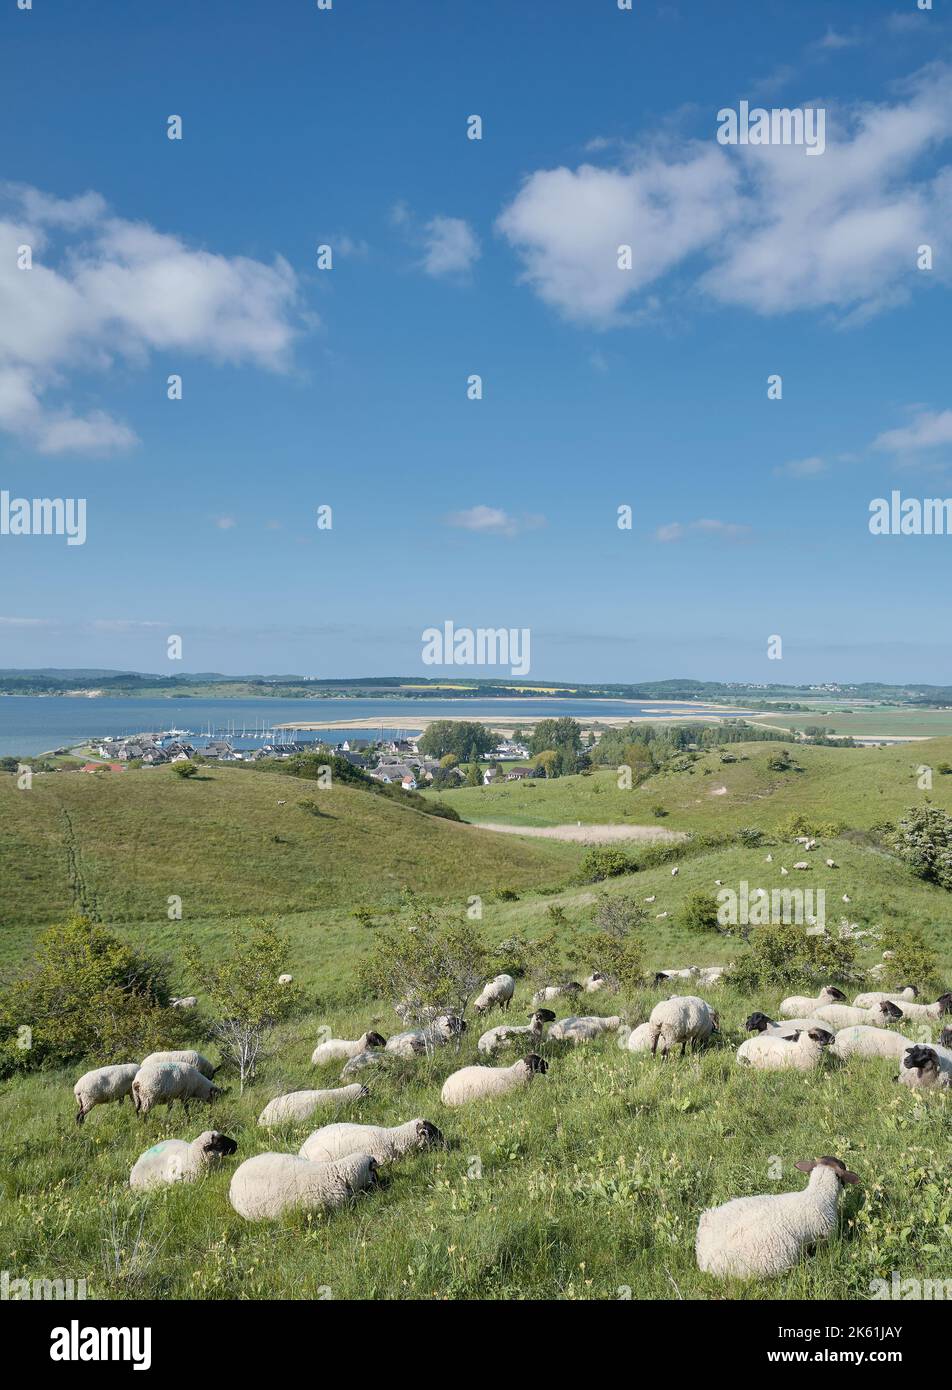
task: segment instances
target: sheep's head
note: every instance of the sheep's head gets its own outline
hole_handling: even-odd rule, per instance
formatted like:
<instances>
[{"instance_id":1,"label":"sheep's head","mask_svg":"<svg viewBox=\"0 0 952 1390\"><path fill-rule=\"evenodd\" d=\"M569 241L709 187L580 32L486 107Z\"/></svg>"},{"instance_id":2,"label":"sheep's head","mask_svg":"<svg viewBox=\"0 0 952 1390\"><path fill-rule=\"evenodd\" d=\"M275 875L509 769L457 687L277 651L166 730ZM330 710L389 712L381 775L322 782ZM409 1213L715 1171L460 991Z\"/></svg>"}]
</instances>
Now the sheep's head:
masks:
<instances>
[{"instance_id":1,"label":"sheep's head","mask_svg":"<svg viewBox=\"0 0 952 1390\"><path fill-rule=\"evenodd\" d=\"M795 1163L796 1168L804 1172L810 1172L817 1167L829 1167L835 1172L837 1177L842 1184L854 1184L860 1181L858 1175L848 1170L840 1159L830 1156L824 1156L813 1160L802 1160Z\"/></svg>"},{"instance_id":2,"label":"sheep's head","mask_svg":"<svg viewBox=\"0 0 952 1390\"><path fill-rule=\"evenodd\" d=\"M710 1012L710 1016L712 1024L712 1031L717 1032L719 1031L719 1015L717 1011L711 1010Z\"/></svg>"},{"instance_id":3,"label":"sheep's head","mask_svg":"<svg viewBox=\"0 0 952 1390\"><path fill-rule=\"evenodd\" d=\"M880 1002L878 1006L879 1012L888 1020L893 1022L897 1021L903 1017L902 1010L893 1002L886 1000Z\"/></svg>"},{"instance_id":4,"label":"sheep's head","mask_svg":"<svg viewBox=\"0 0 952 1390\"><path fill-rule=\"evenodd\" d=\"M807 1036L822 1047L830 1046L835 1040L834 1034L824 1029L810 1029Z\"/></svg>"},{"instance_id":5,"label":"sheep's head","mask_svg":"<svg viewBox=\"0 0 952 1390\"><path fill-rule=\"evenodd\" d=\"M952 1027L947 1027L942 1030L939 1041L941 1046L948 1047L952 1047Z\"/></svg>"},{"instance_id":6,"label":"sheep's head","mask_svg":"<svg viewBox=\"0 0 952 1390\"><path fill-rule=\"evenodd\" d=\"M416 1123L417 1146L421 1149L438 1148L446 1147L446 1142L443 1133L433 1124L425 1119L420 1119Z\"/></svg>"},{"instance_id":7,"label":"sheep's head","mask_svg":"<svg viewBox=\"0 0 952 1390\"><path fill-rule=\"evenodd\" d=\"M952 993L946 992L940 996L937 1001L940 1006L940 1015L943 1015L952 1013Z\"/></svg>"},{"instance_id":8,"label":"sheep's head","mask_svg":"<svg viewBox=\"0 0 952 1390\"><path fill-rule=\"evenodd\" d=\"M540 1026L546 1023L550 1023L555 1021L557 1016L553 1010L541 1008L533 1012L529 1017L531 1023L536 1024Z\"/></svg>"},{"instance_id":9,"label":"sheep's head","mask_svg":"<svg viewBox=\"0 0 952 1390\"><path fill-rule=\"evenodd\" d=\"M903 993L910 992L914 1000L917 996L918 998L919 991L917 986L913 984L907 984L900 987L900 992Z\"/></svg>"},{"instance_id":10,"label":"sheep's head","mask_svg":"<svg viewBox=\"0 0 952 1390\"><path fill-rule=\"evenodd\" d=\"M605 977L603 973L597 970L592 972L591 979L593 981L601 981L605 979Z\"/></svg>"},{"instance_id":11,"label":"sheep's head","mask_svg":"<svg viewBox=\"0 0 952 1390\"><path fill-rule=\"evenodd\" d=\"M903 1058L903 1066L908 1069L919 1071L921 1081L928 1077L933 1080L938 1077L939 1069L938 1055L931 1048L920 1045L916 1045L907 1049Z\"/></svg>"},{"instance_id":12,"label":"sheep's head","mask_svg":"<svg viewBox=\"0 0 952 1390\"><path fill-rule=\"evenodd\" d=\"M846 998L845 994L837 988L832 986L827 986L821 992L821 996L833 1001L845 1002Z\"/></svg>"},{"instance_id":13,"label":"sheep's head","mask_svg":"<svg viewBox=\"0 0 952 1390\"><path fill-rule=\"evenodd\" d=\"M527 1068L530 1074L543 1074L547 1072L548 1068L547 1062L537 1054L533 1053L523 1057L522 1062Z\"/></svg>"},{"instance_id":14,"label":"sheep's head","mask_svg":"<svg viewBox=\"0 0 952 1390\"><path fill-rule=\"evenodd\" d=\"M748 1017L745 1023L745 1030L751 1032L762 1033L768 1030L771 1021L763 1012L755 1012Z\"/></svg>"},{"instance_id":15,"label":"sheep's head","mask_svg":"<svg viewBox=\"0 0 952 1390\"><path fill-rule=\"evenodd\" d=\"M363 1039L366 1049L377 1048L381 1048L386 1046L386 1039L379 1033L375 1031L370 1031L365 1034Z\"/></svg>"},{"instance_id":16,"label":"sheep's head","mask_svg":"<svg viewBox=\"0 0 952 1390\"><path fill-rule=\"evenodd\" d=\"M575 981L571 981L562 986L562 993L576 993L581 992L582 987L581 984Z\"/></svg>"},{"instance_id":17,"label":"sheep's head","mask_svg":"<svg viewBox=\"0 0 952 1390\"><path fill-rule=\"evenodd\" d=\"M199 1138L200 1146L205 1157L210 1160L235 1153L238 1147L237 1142L228 1136L216 1131L206 1131Z\"/></svg>"},{"instance_id":18,"label":"sheep's head","mask_svg":"<svg viewBox=\"0 0 952 1390\"><path fill-rule=\"evenodd\" d=\"M658 985L665 983L668 977L664 972L655 972L653 984Z\"/></svg>"}]
</instances>

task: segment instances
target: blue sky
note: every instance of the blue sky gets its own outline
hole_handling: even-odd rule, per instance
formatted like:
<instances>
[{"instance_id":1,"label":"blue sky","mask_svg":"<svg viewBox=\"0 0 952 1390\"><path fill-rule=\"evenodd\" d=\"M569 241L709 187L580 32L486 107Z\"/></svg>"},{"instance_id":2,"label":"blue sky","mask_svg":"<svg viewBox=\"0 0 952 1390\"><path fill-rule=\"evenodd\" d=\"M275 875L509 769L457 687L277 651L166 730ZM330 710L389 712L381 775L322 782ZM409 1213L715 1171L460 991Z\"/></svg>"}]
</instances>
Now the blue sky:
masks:
<instances>
[{"instance_id":1,"label":"blue sky","mask_svg":"<svg viewBox=\"0 0 952 1390\"><path fill-rule=\"evenodd\" d=\"M952 654L941 606L951 537L869 535L868 502L896 488L911 497L952 496L952 388L949 376L952 186L952 28L947 0L921 13L914 0L719 4L638 0L627 14L611 0L335 1L330 13L304 1L76 5L41 0L0 15L0 485L12 495L87 498L87 544L71 548L56 536L0 537L0 667L46 665L331 675L437 673L421 665L421 631L436 624L530 628L533 677L631 681L669 676L805 682L831 679L952 682ZM826 110L826 150L722 147L716 140L717 111L741 102ZM613 248L632 244L633 271L618 271ZM183 662L165 659L170 633L184 637ZM317 244L334 247L333 270L316 269ZM168 374L182 374L183 400L166 399ZM783 636L783 662L766 659L769 635ZM769 374L783 374L783 400L767 400ZM933 246L933 270L916 269L918 245ZM483 400L466 399L469 374L483 376ZM316 507L333 506L333 529L317 530ZM166 139L169 115L183 117L183 140ZM482 141L465 138L471 113L484 120ZM33 270L15 266L22 243L33 246ZM632 506L632 530L617 529L618 505Z\"/></svg>"}]
</instances>

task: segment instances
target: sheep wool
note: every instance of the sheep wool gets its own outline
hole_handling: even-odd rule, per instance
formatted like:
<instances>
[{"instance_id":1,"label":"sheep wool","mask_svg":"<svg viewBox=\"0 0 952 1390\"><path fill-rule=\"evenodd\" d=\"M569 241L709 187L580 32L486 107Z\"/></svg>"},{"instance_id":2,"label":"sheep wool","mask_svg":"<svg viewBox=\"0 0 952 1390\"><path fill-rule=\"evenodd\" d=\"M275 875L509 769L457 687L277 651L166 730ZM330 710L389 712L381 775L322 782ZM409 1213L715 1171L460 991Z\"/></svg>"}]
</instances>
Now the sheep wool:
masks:
<instances>
[{"instance_id":1,"label":"sheep wool","mask_svg":"<svg viewBox=\"0 0 952 1390\"><path fill-rule=\"evenodd\" d=\"M853 1006L859 1008L869 1008L882 1001L887 1001L899 1004L906 1002L912 1002L917 998L918 990L914 985L908 985L898 992L884 992L878 991L863 993L856 996L853 1002Z\"/></svg>"},{"instance_id":2,"label":"sheep wool","mask_svg":"<svg viewBox=\"0 0 952 1390\"><path fill-rule=\"evenodd\" d=\"M718 1015L702 998L694 996L674 996L656 1005L649 1018L653 1031L651 1050L655 1054L660 1044L663 1057L667 1057L671 1047L680 1043L683 1057L689 1041L694 1049L718 1028Z\"/></svg>"},{"instance_id":3,"label":"sheep wool","mask_svg":"<svg viewBox=\"0 0 952 1390\"><path fill-rule=\"evenodd\" d=\"M815 1068L820 1062L824 1049L834 1042L834 1034L824 1029L816 1029L808 1031L799 1031L789 1037L767 1032L746 1040L737 1050L736 1057L738 1064L761 1070L779 1070L788 1069L809 1070Z\"/></svg>"},{"instance_id":4,"label":"sheep wool","mask_svg":"<svg viewBox=\"0 0 952 1390\"><path fill-rule=\"evenodd\" d=\"M208 1102L220 1095L221 1091L205 1076L194 1067L176 1062L146 1064L138 1069L132 1084L133 1101L138 1114L145 1115L157 1104L164 1104L168 1109L175 1100L185 1101L196 1099Z\"/></svg>"},{"instance_id":5,"label":"sheep wool","mask_svg":"<svg viewBox=\"0 0 952 1390\"><path fill-rule=\"evenodd\" d=\"M620 1033L618 1041L619 1047L633 1052L650 1051L655 1037L655 1031L653 1025L649 1022L644 1022L630 1031L627 1035Z\"/></svg>"},{"instance_id":6,"label":"sheep wool","mask_svg":"<svg viewBox=\"0 0 952 1390\"><path fill-rule=\"evenodd\" d=\"M747 1018L745 1025L746 1030L759 1033L767 1033L790 1037L796 1032L828 1027L825 1021L817 1017L805 1018L796 1018L779 1021L770 1020L765 1014L756 1011Z\"/></svg>"},{"instance_id":7,"label":"sheep wool","mask_svg":"<svg viewBox=\"0 0 952 1390\"><path fill-rule=\"evenodd\" d=\"M548 1041L570 1041L576 1044L590 1040L607 1031L617 1031L623 1023L620 1016L570 1016L555 1023L549 1028Z\"/></svg>"},{"instance_id":8,"label":"sheep wool","mask_svg":"<svg viewBox=\"0 0 952 1390\"><path fill-rule=\"evenodd\" d=\"M944 993L932 1004L921 1004L903 1001L898 1006L901 1010L902 1017L913 1020L937 1019L952 1012L952 993Z\"/></svg>"},{"instance_id":9,"label":"sheep wool","mask_svg":"<svg viewBox=\"0 0 952 1390\"><path fill-rule=\"evenodd\" d=\"M437 1047L445 1045L465 1031L468 1025L460 1018L454 1015L442 1014L424 1027L409 1030L391 1037L386 1046L385 1051L404 1056L413 1056L430 1053Z\"/></svg>"},{"instance_id":10,"label":"sheep wool","mask_svg":"<svg viewBox=\"0 0 952 1390\"><path fill-rule=\"evenodd\" d=\"M341 1087L318 1090L303 1090L285 1094L272 1099L264 1108L258 1118L257 1125L267 1127L289 1122L305 1121L319 1108L343 1105L365 1098L368 1094L367 1088L359 1083L352 1083Z\"/></svg>"},{"instance_id":11,"label":"sheep wool","mask_svg":"<svg viewBox=\"0 0 952 1390\"><path fill-rule=\"evenodd\" d=\"M377 1163L370 1154L353 1154L334 1162L316 1163L292 1154L267 1152L246 1160L234 1172L229 1189L229 1199L237 1214L250 1221L275 1219L292 1210L333 1210L345 1205L356 1195L376 1183Z\"/></svg>"},{"instance_id":12,"label":"sheep wool","mask_svg":"<svg viewBox=\"0 0 952 1390\"><path fill-rule=\"evenodd\" d=\"M572 981L564 984L544 986L532 996L532 1003L537 1006L566 994L581 992L582 986L578 982Z\"/></svg>"},{"instance_id":13,"label":"sheep wool","mask_svg":"<svg viewBox=\"0 0 952 1390\"><path fill-rule=\"evenodd\" d=\"M508 974L500 974L486 984L473 1005L474 1011L478 1014L488 1011L495 1007L505 1010L509 1009L515 990L515 978Z\"/></svg>"},{"instance_id":14,"label":"sheep wool","mask_svg":"<svg viewBox=\"0 0 952 1390\"><path fill-rule=\"evenodd\" d=\"M779 1011L782 1017L807 1016L811 1015L818 1009L827 1005L839 1002L845 1002L845 995L838 989L832 986L826 986L817 997L797 996L791 996L781 1002Z\"/></svg>"},{"instance_id":15,"label":"sheep wool","mask_svg":"<svg viewBox=\"0 0 952 1390\"><path fill-rule=\"evenodd\" d=\"M914 1045L910 1040L895 1032L871 1026L860 1025L848 1027L837 1032L834 1043L831 1047L831 1054L843 1059L853 1056L862 1057L901 1057L906 1050Z\"/></svg>"},{"instance_id":16,"label":"sheep wool","mask_svg":"<svg viewBox=\"0 0 952 1390\"><path fill-rule=\"evenodd\" d=\"M721 1277L764 1278L780 1274L796 1265L805 1247L830 1236L835 1230L842 1185L859 1181L857 1175L847 1170L838 1158L824 1157L795 1163L797 1168L810 1174L808 1186L799 1192L738 1198L703 1212L698 1225L695 1251L699 1270Z\"/></svg>"},{"instance_id":17,"label":"sheep wool","mask_svg":"<svg viewBox=\"0 0 952 1390\"><path fill-rule=\"evenodd\" d=\"M898 1079L900 1083L909 1087L930 1089L934 1088L947 1089L952 1085L952 1051L940 1045L919 1045L915 1044L908 1047L902 1056Z\"/></svg>"},{"instance_id":18,"label":"sheep wool","mask_svg":"<svg viewBox=\"0 0 952 1390\"><path fill-rule=\"evenodd\" d=\"M548 1009L538 1009L530 1017L530 1022L528 1026L500 1025L482 1034L478 1041L478 1050L481 1054L492 1056L505 1047L526 1042L539 1042L542 1038L545 1024L555 1022L556 1014Z\"/></svg>"},{"instance_id":19,"label":"sheep wool","mask_svg":"<svg viewBox=\"0 0 952 1390\"><path fill-rule=\"evenodd\" d=\"M322 1065L334 1061L347 1061L363 1052L386 1046L386 1039L380 1034L374 1031L368 1031L357 1040L329 1039L319 1044L313 1051L311 1060L313 1065Z\"/></svg>"},{"instance_id":20,"label":"sheep wool","mask_svg":"<svg viewBox=\"0 0 952 1390\"><path fill-rule=\"evenodd\" d=\"M390 1127L344 1123L327 1125L309 1135L300 1148L299 1155L314 1162L328 1162L357 1153L371 1154L378 1164L389 1164L408 1154L444 1146L444 1136L438 1128L426 1119L416 1118L398 1126Z\"/></svg>"},{"instance_id":21,"label":"sheep wool","mask_svg":"<svg viewBox=\"0 0 952 1390\"><path fill-rule=\"evenodd\" d=\"M448 1076L442 1089L441 1098L444 1105L451 1107L459 1106L473 1100L500 1096L527 1085L537 1073L544 1074L547 1070L547 1063L536 1054L530 1054L507 1067L467 1066Z\"/></svg>"},{"instance_id":22,"label":"sheep wool","mask_svg":"<svg viewBox=\"0 0 952 1390\"><path fill-rule=\"evenodd\" d=\"M237 1151L237 1143L229 1137L216 1131L205 1131L192 1142L176 1139L163 1140L141 1154L130 1172L130 1186L139 1189L147 1189L183 1181L193 1181L203 1173L208 1166Z\"/></svg>"},{"instance_id":23,"label":"sheep wool","mask_svg":"<svg viewBox=\"0 0 952 1390\"><path fill-rule=\"evenodd\" d=\"M209 1079L213 1079L217 1069L216 1065L195 1050L186 1050L155 1052L143 1059L141 1066L145 1067L154 1063L179 1063L193 1067Z\"/></svg>"},{"instance_id":24,"label":"sheep wool","mask_svg":"<svg viewBox=\"0 0 952 1390\"><path fill-rule=\"evenodd\" d=\"M898 1006L887 1000L881 1000L868 1009L857 1008L842 1004L826 1005L817 1010L818 1017L836 1030L863 1024L882 1028L899 1021L903 1016Z\"/></svg>"},{"instance_id":25,"label":"sheep wool","mask_svg":"<svg viewBox=\"0 0 952 1390\"><path fill-rule=\"evenodd\" d=\"M139 1069L137 1063L111 1065L92 1070L82 1075L74 1085L74 1094L77 1105L76 1123L81 1125L91 1109L98 1105L116 1101L121 1102L125 1096L131 1094L133 1082Z\"/></svg>"}]
</instances>

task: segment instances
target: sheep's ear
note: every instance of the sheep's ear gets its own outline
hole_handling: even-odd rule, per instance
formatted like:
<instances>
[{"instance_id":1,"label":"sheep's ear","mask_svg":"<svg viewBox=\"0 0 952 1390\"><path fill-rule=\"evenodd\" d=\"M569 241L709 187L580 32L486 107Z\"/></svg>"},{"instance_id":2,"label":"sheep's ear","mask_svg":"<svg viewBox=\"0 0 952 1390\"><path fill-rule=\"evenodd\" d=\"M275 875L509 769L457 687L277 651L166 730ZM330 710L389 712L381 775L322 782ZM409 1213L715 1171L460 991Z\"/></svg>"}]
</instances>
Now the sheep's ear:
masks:
<instances>
[{"instance_id":1,"label":"sheep's ear","mask_svg":"<svg viewBox=\"0 0 952 1390\"><path fill-rule=\"evenodd\" d=\"M796 1161L794 1166L799 1170L805 1172L811 1172L816 1166L815 1160L802 1160L800 1161Z\"/></svg>"},{"instance_id":2,"label":"sheep's ear","mask_svg":"<svg viewBox=\"0 0 952 1390\"><path fill-rule=\"evenodd\" d=\"M854 1184L859 1183L860 1179L858 1175L851 1171L844 1169L839 1173L842 1183Z\"/></svg>"}]
</instances>

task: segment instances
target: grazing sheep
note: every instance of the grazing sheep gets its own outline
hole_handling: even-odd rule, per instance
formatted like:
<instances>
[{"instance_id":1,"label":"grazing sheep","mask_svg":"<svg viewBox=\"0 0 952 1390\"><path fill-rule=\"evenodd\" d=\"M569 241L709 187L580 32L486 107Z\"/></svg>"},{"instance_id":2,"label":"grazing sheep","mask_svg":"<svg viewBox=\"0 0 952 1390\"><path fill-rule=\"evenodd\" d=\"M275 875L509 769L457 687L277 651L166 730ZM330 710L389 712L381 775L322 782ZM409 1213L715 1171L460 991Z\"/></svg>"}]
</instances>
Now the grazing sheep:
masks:
<instances>
[{"instance_id":1,"label":"grazing sheep","mask_svg":"<svg viewBox=\"0 0 952 1390\"><path fill-rule=\"evenodd\" d=\"M582 986L577 982L571 981L565 984L545 986L534 994L531 1002L537 1006L566 994L581 992Z\"/></svg>"},{"instance_id":2,"label":"grazing sheep","mask_svg":"<svg viewBox=\"0 0 952 1390\"><path fill-rule=\"evenodd\" d=\"M474 1012L478 1014L489 1011L495 1007L499 1007L502 1011L507 1011L511 1003L515 990L515 979L511 975L502 973L487 983L473 1005Z\"/></svg>"},{"instance_id":3,"label":"grazing sheep","mask_svg":"<svg viewBox=\"0 0 952 1390\"><path fill-rule=\"evenodd\" d=\"M445 1045L452 1040L461 1036L468 1026L462 1019L455 1015L441 1014L425 1027L409 1030L391 1037L384 1051L404 1056L414 1056L431 1052L437 1047Z\"/></svg>"},{"instance_id":4,"label":"grazing sheep","mask_svg":"<svg viewBox=\"0 0 952 1390\"><path fill-rule=\"evenodd\" d=\"M275 1219L292 1210L333 1210L345 1205L358 1193L372 1186L376 1182L377 1163L370 1154L353 1154L334 1162L316 1163L292 1154L267 1152L244 1161L233 1174L229 1190L230 1204L240 1216L251 1221Z\"/></svg>"},{"instance_id":5,"label":"grazing sheep","mask_svg":"<svg viewBox=\"0 0 952 1390\"><path fill-rule=\"evenodd\" d=\"M258 1125L268 1127L287 1122L296 1122L308 1119L316 1109L328 1106L337 1106L365 1098L369 1094L366 1087L357 1082L343 1087L318 1090L303 1090L285 1094L272 1099L265 1107L258 1118Z\"/></svg>"},{"instance_id":6,"label":"grazing sheep","mask_svg":"<svg viewBox=\"0 0 952 1390\"><path fill-rule=\"evenodd\" d=\"M530 1023L526 1026L501 1025L484 1033L478 1040L478 1050L485 1055L494 1055L503 1048L512 1044L527 1041L538 1042L542 1040L544 1025L555 1021L556 1015L551 1009L539 1009L530 1015Z\"/></svg>"},{"instance_id":7,"label":"grazing sheep","mask_svg":"<svg viewBox=\"0 0 952 1390\"><path fill-rule=\"evenodd\" d=\"M653 903L656 899L656 895L653 894L644 898L644 903Z\"/></svg>"},{"instance_id":8,"label":"grazing sheep","mask_svg":"<svg viewBox=\"0 0 952 1390\"><path fill-rule=\"evenodd\" d=\"M618 1046L624 1050L635 1051L650 1051L655 1037L654 1026L649 1022L645 1022L632 1029L629 1033L619 1032Z\"/></svg>"},{"instance_id":9,"label":"grazing sheep","mask_svg":"<svg viewBox=\"0 0 952 1390\"><path fill-rule=\"evenodd\" d=\"M702 1212L696 1237L696 1256L699 1270L723 1277L770 1277L784 1272L798 1261L803 1250L834 1232L842 1184L860 1181L839 1159L826 1156L814 1160L796 1162L796 1168L811 1174L807 1187L799 1192L738 1198Z\"/></svg>"},{"instance_id":10,"label":"grazing sheep","mask_svg":"<svg viewBox=\"0 0 952 1390\"><path fill-rule=\"evenodd\" d=\"M825 1021L816 1017L788 1019L778 1022L772 1020L761 1012L755 1012L750 1015L745 1023L745 1030L762 1034L767 1033L771 1035L790 1036L799 1031L808 1031L812 1028L822 1028L826 1026Z\"/></svg>"},{"instance_id":11,"label":"grazing sheep","mask_svg":"<svg viewBox=\"0 0 952 1390\"><path fill-rule=\"evenodd\" d=\"M343 1123L327 1125L310 1134L300 1148L299 1155L313 1162L329 1162L357 1153L370 1153L379 1165L389 1164L411 1153L445 1146L444 1136L438 1128L426 1119L417 1118L400 1125L389 1127Z\"/></svg>"},{"instance_id":12,"label":"grazing sheep","mask_svg":"<svg viewBox=\"0 0 952 1390\"><path fill-rule=\"evenodd\" d=\"M793 869L802 871L810 869L810 864L806 861L798 861L793 864Z\"/></svg>"},{"instance_id":13,"label":"grazing sheep","mask_svg":"<svg viewBox=\"0 0 952 1390\"><path fill-rule=\"evenodd\" d=\"M858 994L853 1001L853 1006L859 1008L869 1008L882 1001L887 1001L899 1004L914 1001L917 997L918 991L915 985L907 985L897 992L870 992Z\"/></svg>"},{"instance_id":14,"label":"grazing sheep","mask_svg":"<svg viewBox=\"0 0 952 1390\"><path fill-rule=\"evenodd\" d=\"M832 986L825 986L817 997L797 996L788 997L781 1002L779 1010L782 1017L805 1016L810 1016L818 1009L826 1005L838 1002L845 1002L846 996L838 989Z\"/></svg>"},{"instance_id":15,"label":"grazing sheep","mask_svg":"<svg viewBox=\"0 0 952 1390\"><path fill-rule=\"evenodd\" d=\"M576 1044L590 1040L607 1031L617 1031L623 1022L620 1016L569 1016L551 1025L548 1035L548 1041L570 1041Z\"/></svg>"},{"instance_id":16,"label":"grazing sheep","mask_svg":"<svg viewBox=\"0 0 952 1390\"><path fill-rule=\"evenodd\" d=\"M368 1031L356 1040L329 1039L321 1043L314 1049L311 1059L312 1065L320 1066L332 1061L345 1061L354 1057L363 1052L386 1047L386 1039L380 1034L374 1031Z\"/></svg>"},{"instance_id":17,"label":"grazing sheep","mask_svg":"<svg viewBox=\"0 0 952 1390\"><path fill-rule=\"evenodd\" d=\"M229 1137L216 1131L205 1131L192 1142L176 1139L161 1141L140 1155L130 1172L130 1187L144 1189L171 1184L180 1181L192 1181L199 1177L209 1165L237 1151L237 1143Z\"/></svg>"},{"instance_id":18,"label":"grazing sheep","mask_svg":"<svg viewBox=\"0 0 952 1390\"><path fill-rule=\"evenodd\" d=\"M842 1059L852 1056L865 1057L900 1057L908 1047L915 1046L910 1040L897 1033L882 1028L861 1025L848 1027L837 1032L834 1044L830 1049L831 1053Z\"/></svg>"},{"instance_id":19,"label":"grazing sheep","mask_svg":"<svg viewBox=\"0 0 952 1390\"><path fill-rule=\"evenodd\" d=\"M952 1052L941 1046L910 1045L902 1056L898 1079L901 1084L917 1088L936 1088L946 1089L952 1086Z\"/></svg>"},{"instance_id":20,"label":"grazing sheep","mask_svg":"<svg viewBox=\"0 0 952 1390\"><path fill-rule=\"evenodd\" d=\"M818 1066L823 1054L823 1049L834 1043L834 1034L826 1029L812 1029L807 1031L797 1031L789 1037L774 1033L766 1032L743 1042L737 1050L736 1059L739 1064L762 1070L776 1070L787 1069L810 1070Z\"/></svg>"},{"instance_id":21,"label":"grazing sheep","mask_svg":"<svg viewBox=\"0 0 952 1390\"><path fill-rule=\"evenodd\" d=\"M654 1006L649 1019L653 1032L651 1051L655 1055L660 1040L662 1055L666 1059L671 1046L680 1043L683 1058L689 1041L694 1049L718 1029L718 1014L701 998L694 996L675 996Z\"/></svg>"},{"instance_id":22,"label":"grazing sheep","mask_svg":"<svg viewBox=\"0 0 952 1390\"><path fill-rule=\"evenodd\" d=\"M831 858L827 858L825 862L827 867L831 868L837 868L840 866Z\"/></svg>"},{"instance_id":23,"label":"grazing sheep","mask_svg":"<svg viewBox=\"0 0 952 1390\"><path fill-rule=\"evenodd\" d=\"M91 1109L98 1105L116 1101L121 1102L125 1096L131 1094L133 1082L139 1069L138 1063L108 1065L89 1071L82 1075L74 1085L74 1094L77 1105L76 1123L81 1125Z\"/></svg>"},{"instance_id":24,"label":"grazing sheep","mask_svg":"<svg viewBox=\"0 0 952 1390\"><path fill-rule=\"evenodd\" d=\"M144 1058L141 1064L143 1068L153 1064L176 1063L193 1067L210 1080L214 1077L217 1070L217 1066L195 1050L187 1049L183 1050L155 1052Z\"/></svg>"},{"instance_id":25,"label":"grazing sheep","mask_svg":"<svg viewBox=\"0 0 952 1390\"><path fill-rule=\"evenodd\" d=\"M132 1084L132 1096L137 1114L144 1116L156 1105L164 1103L168 1109L176 1099L185 1102L195 1098L209 1103L223 1092L193 1066L173 1062L144 1064L138 1070Z\"/></svg>"},{"instance_id":26,"label":"grazing sheep","mask_svg":"<svg viewBox=\"0 0 952 1390\"><path fill-rule=\"evenodd\" d=\"M186 996L184 997L173 997L170 1001L170 1007L178 1009L189 1009L195 1007L198 1001L197 996Z\"/></svg>"},{"instance_id":27,"label":"grazing sheep","mask_svg":"<svg viewBox=\"0 0 952 1390\"><path fill-rule=\"evenodd\" d=\"M679 866L676 866L671 869L671 876L673 877L679 875Z\"/></svg>"},{"instance_id":28,"label":"grazing sheep","mask_svg":"<svg viewBox=\"0 0 952 1390\"><path fill-rule=\"evenodd\" d=\"M527 1085L537 1073L545 1074L548 1064L537 1054L532 1053L507 1067L467 1066L450 1075L445 1082L441 1094L443 1104L452 1107L464 1104L472 1100L496 1097Z\"/></svg>"},{"instance_id":29,"label":"grazing sheep","mask_svg":"<svg viewBox=\"0 0 952 1390\"><path fill-rule=\"evenodd\" d=\"M920 1004L903 1001L899 1006L903 1017L914 1020L937 1019L952 1012L952 993L947 992L940 996L933 1004Z\"/></svg>"},{"instance_id":30,"label":"grazing sheep","mask_svg":"<svg viewBox=\"0 0 952 1390\"><path fill-rule=\"evenodd\" d=\"M866 1025L877 1027L885 1027L900 1020L903 1016L900 1007L888 1000L882 1000L868 1010L840 1004L826 1005L816 1011L818 1017L838 1030L851 1026Z\"/></svg>"}]
</instances>

